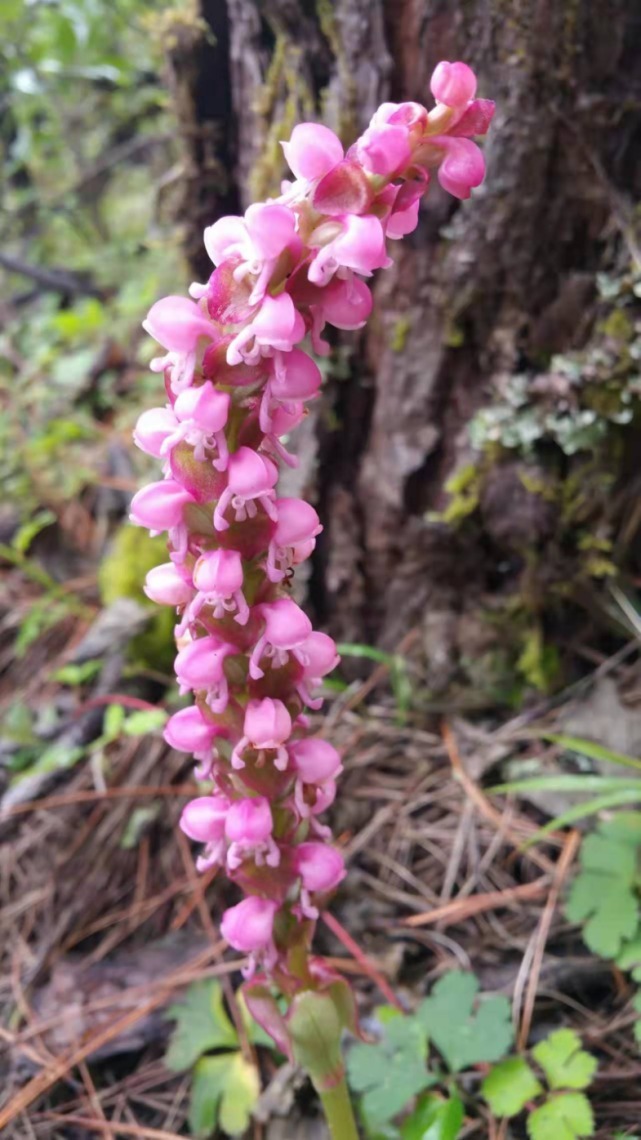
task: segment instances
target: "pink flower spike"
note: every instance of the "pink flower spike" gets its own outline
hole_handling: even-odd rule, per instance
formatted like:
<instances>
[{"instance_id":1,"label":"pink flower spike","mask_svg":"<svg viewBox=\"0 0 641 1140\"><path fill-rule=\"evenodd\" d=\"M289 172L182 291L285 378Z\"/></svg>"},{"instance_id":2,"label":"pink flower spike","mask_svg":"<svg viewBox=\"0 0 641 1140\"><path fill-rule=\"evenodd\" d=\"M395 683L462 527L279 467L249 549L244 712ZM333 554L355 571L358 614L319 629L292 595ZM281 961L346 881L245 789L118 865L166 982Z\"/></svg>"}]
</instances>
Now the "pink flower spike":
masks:
<instances>
[{"instance_id":1,"label":"pink flower spike","mask_svg":"<svg viewBox=\"0 0 641 1140\"><path fill-rule=\"evenodd\" d=\"M307 181L314 181L324 176L343 159L343 147L337 136L328 128L321 124L313 123L302 123L295 127L289 141L281 143L286 160L295 177Z\"/></svg>"},{"instance_id":2,"label":"pink flower spike","mask_svg":"<svg viewBox=\"0 0 641 1140\"><path fill-rule=\"evenodd\" d=\"M209 752L216 737L224 734L222 729L206 720L199 708L195 705L182 709L172 715L166 723L163 734L166 741L171 747L179 751L196 754L197 758Z\"/></svg>"},{"instance_id":3,"label":"pink flower spike","mask_svg":"<svg viewBox=\"0 0 641 1140\"><path fill-rule=\"evenodd\" d=\"M274 919L279 905L271 900L251 896L225 911L220 924L221 935L233 948L243 953L257 953L270 947L272 942Z\"/></svg>"},{"instance_id":4,"label":"pink flower spike","mask_svg":"<svg viewBox=\"0 0 641 1140\"><path fill-rule=\"evenodd\" d=\"M259 664L264 653L268 656L273 667L278 668L287 663L290 651L304 644L312 632L312 625L306 614L292 599L285 597L270 603L266 603L258 608L265 621L264 632L257 642L250 656L249 667L250 676L254 679L258 679L265 674Z\"/></svg>"},{"instance_id":5,"label":"pink flower spike","mask_svg":"<svg viewBox=\"0 0 641 1140\"><path fill-rule=\"evenodd\" d=\"M174 563L170 562L153 567L147 574L144 586L144 592L150 599L158 604L174 606L186 605L193 598L193 590L189 581L184 578Z\"/></svg>"},{"instance_id":6,"label":"pink flower spike","mask_svg":"<svg viewBox=\"0 0 641 1140\"><path fill-rule=\"evenodd\" d=\"M470 198L471 189L481 184L485 174L485 162L482 154L478 147L472 140L465 138L451 138L447 136L440 136L429 141L445 149L445 156L438 169L437 175L440 183L447 192L460 199Z\"/></svg>"},{"instance_id":7,"label":"pink flower spike","mask_svg":"<svg viewBox=\"0 0 641 1140\"><path fill-rule=\"evenodd\" d=\"M243 593L244 575L241 556L237 551L220 548L213 551L208 551L201 555L194 566L193 575L194 585L201 595L203 604L214 605L214 618L219 619L224 617L225 612L236 609L237 613L235 619L239 625L245 625L249 617L249 608Z\"/></svg>"},{"instance_id":8,"label":"pink flower spike","mask_svg":"<svg viewBox=\"0 0 641 1140\"><path fill-rule=\"evenodd\" d=\"M250 700L246 710L244 724L244 735L234 748L231 758L231 766L238 769L245 766L242 757L243 750L248 746L258 751L266 749L277 751L275 766L283 771L287 766L288 756L283 744L290 736L292 729L291 717L285 705L279 699L265 698L261 700Z\"/></svg>"},{"instance_id":9,"label":"pink flower spike","mask_svg":"<svg viewBox=\"0 0 641 1140\"><path fill-rule=\"evenodd\" d=\"M187 804L181 813L180 824L181 830L190 838L198 842L211 843L219 840L224 836L226 820L231 806L228 798L223 795L208 796L198 797Z\"/></svg>"},{"instance_id":10,"label":"pink flower spike","mask_svg":"<svg viewBox=\"0 0 641 1140\"><path fill-rule=\"evenodd\" d=\"M470 67L464 63L460 62L451 63L443 60L436 67L430 82L430 89L434 97L438 102L455 109L463 109L474 97L477 85L476 76Z\"/></svg>"},{"instance_id":11,"label":"pink flower spike","mask_svg":"<svg viewBox=\"0 0 641 1140\"><path fill-rule=\"evenodd\" d=\"M165 348L171 352L188 353L193 351L199 338L204 335L213 340L215 332L211 322L193 300L179 296L169 296L158 301L152 306L142 327Z\"/></svg>"},{"instance_id":12,"label":"pink flower spike","mask_svg":"<svg viewBox=\"0 0 641 1140\"><path fill-rule=\"evenodd\" d=\"M167 440L177 428L177 420L174 411L168 407L149 409L143 412L138 419L133 434L134 443L141 451L160 459L164 453L163 446Z\"/></svg>"},{"instance_id":13,"label":"pink flower spike","mask_svg":"<svg viewBox=\"0 0 641 1140\"><path fill-rule=\"evenodd\" d=\"M193 496L175 480L169 479L149 484L136 493L132 500L129 518L133 524L149 528L153 533L171 529L181 524L183 520L183 510L186 505L194 502Z\"/></svg>"},{"instance_id":14,"label":"pink flower spike","mask_svg":"<svg viewBox=\"0 0 641 1140\"><path fill-rule=\"evenodd\" d=\"M236 522L255 517L257 511L256 502L260 503L268 515L276 522L276 513L273 501L275 493L273 488L278 478L278 469L272 461L250 448L243 446L230 457L227 472L227 485L216 506L213 517L214 527L219 531L227 530L230 524L224 517L228 507L233 506Z\"/></svg>"}]
</instances>

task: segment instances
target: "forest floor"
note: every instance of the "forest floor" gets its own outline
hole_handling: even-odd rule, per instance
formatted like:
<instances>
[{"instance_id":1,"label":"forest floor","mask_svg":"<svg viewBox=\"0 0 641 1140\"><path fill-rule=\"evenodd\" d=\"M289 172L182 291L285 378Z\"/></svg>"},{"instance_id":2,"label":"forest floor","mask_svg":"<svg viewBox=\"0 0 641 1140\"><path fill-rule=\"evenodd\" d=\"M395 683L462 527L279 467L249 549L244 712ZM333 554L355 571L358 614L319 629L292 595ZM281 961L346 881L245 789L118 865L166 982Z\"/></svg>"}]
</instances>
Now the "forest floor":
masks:
<instances>
[{"instance_id":1,"label":"forest floor","mask_svg":"<svg viewBox=\"0 0 641 1140\"><path fill-rule=\"evenodd\" d=\"M167 749L158 730L136 736L100 723L106 705L144 711L147 701L131 695L115 621L102 644L103 662L98 678L71 686L63 668L96 631L96 610L67 614L16 656L14 636L43 587L21 568L4 564L0 706L15 728L16 696L49 736L48 759L19 782L6 779L0 819L1 1085L0 1134L8 1140L42 1137L129 1136L167 1138L185 1134L190 1075L172 1073L163 1062L171 1027L166 1010L194 980L237 978L238 962L219 939L216 923L228 890L213 874L197 877L189 844L175 824L184 801L195 791L188 760ZM444 721L411 709L400 724L383 664L330 700L323 729L346 756L333 822L350 871L332 906L333 919L319 922L317 945L355 984L364 1016L390 993L410 1010L444 971L454 968L474 971L484 991L505 994L511 1000L517 1041L532 1043L560 1025L573 1027L600 1063L591 1094L600 1140L630 1134L641 1117L641 1065L634 1037L633 989L618 968L591 953L563 910L580 843L580 833L568 828L524 848L525 842L565 804L492 795L486 790L511 756L552 762L555 748L541 743L541 733L589 720L599 702L617 702L619 720L640 718L641 664L634 644L599 665L578 689L516 717L466 720L452 712ZM264 1117L248 1133L256 1140L324 1136L311 1093L290 1073L277 1076L273 1055L260 1049ZM522 1137L486 1117L466 1118L465 1137ZM78 588L90 607L96 590L88 574ZM163 677L149 672L146 691L162 695ZM65 768L60 750L75 761Z\"/></svg>"}]
</instances>

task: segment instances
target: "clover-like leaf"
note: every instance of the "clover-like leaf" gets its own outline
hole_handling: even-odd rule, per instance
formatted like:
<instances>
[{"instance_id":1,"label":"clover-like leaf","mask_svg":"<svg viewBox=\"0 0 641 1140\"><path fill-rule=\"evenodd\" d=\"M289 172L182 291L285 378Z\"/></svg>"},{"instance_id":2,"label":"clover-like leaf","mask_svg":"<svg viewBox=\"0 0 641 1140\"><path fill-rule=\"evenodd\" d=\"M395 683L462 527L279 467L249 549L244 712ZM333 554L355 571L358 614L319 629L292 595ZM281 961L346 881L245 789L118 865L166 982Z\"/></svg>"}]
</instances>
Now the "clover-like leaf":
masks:
<instances>
[{"instance_id":1,"label":"clover-like leaf","mask_svg":"<svg viewBox=\"0 0 641 1140\"><path fill-rule=\"evenodd\" d=\"M416 1016L452 1071L456 1072L482 1062L494 1062L503 1057L513 1040L510 1004L504 996L492 996L477 1000L479 984L473 974L453 970L437 982L430 996L420 1004Z\"/></svg>"},{"instance_id":2,"label":"clover-like leaf","mask_svg":"<svg viewBox=\"0 0 641 1140\"><path fill-rule=\"evenodd\" d=\"M616 962L620 969L630 972L631 976L634 981L641 982L641 928L633 939L625 943L617 957Z\"/></svg>"},{"instance_id":3,"label":"clover-like leaf","mask_svg":"<svg viewBox=\"0 0 641 1140\"><path fill-rule=\"evenodd\" d=\"M567 1092L555 1096L531 1113L527 1122L527 1129L530 1140L579 1140L579 1138L590 1137L594 1134L594 1119L589 1101L583 1093L575 1092Z\"/></svg>"},{"instance_id":4,"label":"clover-like leaf","mask_svg":"<svg viewBox=\"0 0 641 1140\"><path fill-rule=\"evenodd\" d=\"M404 1122L401 1131L401 1140L457 1140L463 1122L464 1114L463 1103L457 1095L446 1099L434 1094L429 1094L420 1098L419 1102L409 1118Z\"/></svg>"},{"instance_id":5,"label":"clover-like leaf","mask_svg":"<svg viewBox=\"0 0 641 1140\"><path fill-rule=\"evenodd\" d=\"M597 1067L597 1060L583 1049L579 1036L572 1029L559 1029L535 1046L532 1052L535 1059L544 1071L551 1089L585 1089L590 1083Z\"/></svg>"},{"instance_id":6,"label":"clover-like leaf","mask_svg":"<svg viewBox=\"0 0 641 1140\"><path fill-rule=\"evenodd\" d=\"M170 1006L167 1016L177 1022L165 1057L165 1064L171 1070L183 1070L191 1067L202 1054L214 1049L236 1049L238 1045L237 1034L224 1008L222 991L219 983L214 978L192 983L182 1001Z\"/></svg>"},{"instance_id":7,"label":"clover-like leaf","mask_svg":"<svg viewBox=\"0 0 641 1140\"><path fill-rule=\"evenodd\" d=\"M350 1048L347 1057L348 1080L353 1090L363 1094L362 1109L369 1126L374 1129L392 1119L412 1097L435 1083L426 1066L427 1054L427 1040L425 1032L415 1018L399 1015L385 1022L380 1041L373 1044L357 1043Z\"/></svg>"},{"instance_id":8,"label":"clover-like leaf","mask_svg":"<svg viewBox=\"0 0 641 1140\"><path fill-rule=\"evenodd\" d=\"M481 1091L493 1114L499 1117L512 1117L521 1112L529 1101L534 1100L542 1091L542 1086L525 1059L521 1057L509 1057L493 1067L482 1083Z\"/></svg>"},{"instance_id":9,"label":"clover-like leaf","mask_svg":"<svg viewBox=\"0 0 641 1140\"><path fill-rule=\"evenodd\" d=\"M199 1138L209 1136L218 1124L222 1130L231 1136L241 1135L247 1128L260 1092L260 1080L256 1067L244 1059L241 1053L236 1051L201 1058L194 1067L189 1114L189 1125L191 1133Z\"/></svg>"},{"instance_id":10,"label":"clover-like leaf","mask_svg":"<svg viewBox=\"0 0 641 1140\"><path fill-rule=\"evenodd\" d=\"M639 927L639 902L635 892L638 846L641 842L641 829L632 823L638 813L624 813L625 819L620 825L616 819L600 825L598 832L591 834L583 841L580 856L581 867L574 880L568 898L566 913L571 921L584 924L583 936L588 947L601 957L617 957L624 941L635 936Z\"/></svg>"}]
</instances>

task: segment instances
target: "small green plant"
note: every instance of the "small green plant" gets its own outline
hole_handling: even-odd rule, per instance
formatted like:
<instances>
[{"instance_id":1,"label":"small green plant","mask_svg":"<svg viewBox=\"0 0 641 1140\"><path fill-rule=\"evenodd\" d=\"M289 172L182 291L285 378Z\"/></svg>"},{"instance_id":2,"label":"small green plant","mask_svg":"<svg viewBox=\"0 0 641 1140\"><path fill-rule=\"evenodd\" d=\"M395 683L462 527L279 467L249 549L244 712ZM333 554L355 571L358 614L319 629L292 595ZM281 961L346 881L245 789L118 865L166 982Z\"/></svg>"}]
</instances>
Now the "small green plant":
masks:
<instances>
[{"instance_id":1,"label":"small green plant","mask_svg":"<svg viewBox=\"0 0 641 1140\"><path fill-rule=\"evenodd\" d=\"M501 996L480 995L478 981L472 973L453 971L442 977L413 1014L404 1014L388 1005L376 1009L379 1039L371 1044L356 1043L349 1050L347 1060L348 1079L353 1090L361 1095L360 1108L364 1129L370 1140L457 1140L462 1130L466 1103L472 1112L479 1104L470 1098L469 1089L474 1069L486 1069L480 1092L495 1117L512 1118L526 1113L529 1140L577 1140L594 1135L593 1114L585 1092L595 1072L596 1060L582 1049L579 1037L572 1030L558 1029L534 1047L530 1058L514 1055L506 1056L514 1040L509 1001Z\"/></svg>"},{"instance_id":2,"label":"small green plant","mask_svg":"<svg viewBox=\"0 0 641 1140\"><path fill-rule=\"evenodd\" d=\"M495 1116L512 1118L528 1108L527 1129L530 1140L576 1140L594 1135L594 1120L590 1103L584 1091L590 1084L597 1066L596 1058L582 1049L580 1038L571 1029L558 1029L532 1049L532 1057L544 1075L547 1091L528 1061L522 1057L511 1057L494 1067L484 1080L481 1088L482 1094Z\"/></svg>"},{"instance_id":3,"label":"small green plant","mask_svg":"<svg viewBox=\"0 0 641 1140\"><path fill-rule=\"evenodd\" d=\"M214 978L193 983L186 992L182 1001L169 1007L168 1017L176 1023L165 1058L166 1067L175 1071L192 1071L189 1117L190 1133L196 1137L209 1137L218 1125L229 1136L241 1135L247 1128L260 1092L260 1075L256 1066L242 1055L237 1031L226 1013L221 986ZM248 1040L253 1044L273 1048L273 1042L253 1020L239 998L239 1005Z\"/></svg>"},{"instance_id":4,"label":"small green plant","mask_svg":"<svg viewBox=\"0 0 641 1140\"><path fill-rule=\"evenodd\" d=\"M337 644L337 649L341 656L370 660L387 668L391 686L396 706L397 723L404 724L412 702L412 685L405 658L399 654L392 654L378 648L364 644L350 643ZM332 679L332 685L337 684Z\"/></svg>"}]
</instances>

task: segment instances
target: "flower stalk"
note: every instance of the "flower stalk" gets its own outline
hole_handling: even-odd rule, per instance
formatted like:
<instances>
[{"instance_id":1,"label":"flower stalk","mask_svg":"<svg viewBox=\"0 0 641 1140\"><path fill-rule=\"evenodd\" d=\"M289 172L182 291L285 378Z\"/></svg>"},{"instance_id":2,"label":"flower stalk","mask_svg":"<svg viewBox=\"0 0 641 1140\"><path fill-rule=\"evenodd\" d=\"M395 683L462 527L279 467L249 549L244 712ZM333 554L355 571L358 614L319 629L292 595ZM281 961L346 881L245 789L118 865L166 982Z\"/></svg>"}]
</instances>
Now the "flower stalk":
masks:
<instances>
[{"instance_id":1,"label":"flower stalk","mask_svg":"<svg viewBox=\"0 0 641 1140\"><path fill-rule=\"evenodd\" d=\"M311 555L322 527L315 509L303 500L278 494L279 469L298 464L285 442L321 389L321 373L315 358L331 352L324 328L361 329L370 314L373 299L365 279L391 263L386 244L414 231L422 198L435 171L444 190L463 199L484 179L484 160L471 135L486 133L495 105L475 98L476 78L464 63L440 63L430 82L436 105L430 112L417 103L383 104L360 139L346 152L330 129L314 123L299 124L282 148L295 177L276 199L250 206L243 217L223 217L205 230L204 241L214 269L207 282L190 286L190 297L168 296L153 305L143 326L165 351L150 367L164 376L166 403L142 413L134 433L136 445L162 463L162 479L143 488L133 499L130 518L155 533L167 531L169 560L146 576L148 597L178 610L176 671L181 693L193 693L194 703L171 716L164 732L171 747L194 754L203 792L182 811L181 829L200 846L198 870L221 865L245 896L221 916L221 934L233 948L247 956L245 994L250 1010L283 1051L307 1068L321 1097L335 1140L357 1137L340 1056L342 1030L358 1030L354 999L348 984L310 953L316 919L345 874L343 858L319 817L333 802L343 761L332 744L310 734L308 711L320 709L319 685L339 660L332 638L316 630L291 594L294 568Z\"/></svg>"}]
</instances>

